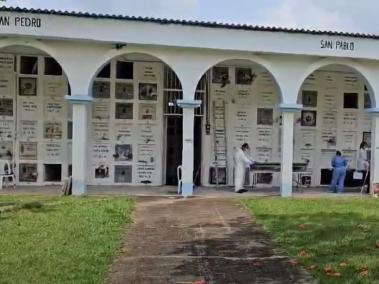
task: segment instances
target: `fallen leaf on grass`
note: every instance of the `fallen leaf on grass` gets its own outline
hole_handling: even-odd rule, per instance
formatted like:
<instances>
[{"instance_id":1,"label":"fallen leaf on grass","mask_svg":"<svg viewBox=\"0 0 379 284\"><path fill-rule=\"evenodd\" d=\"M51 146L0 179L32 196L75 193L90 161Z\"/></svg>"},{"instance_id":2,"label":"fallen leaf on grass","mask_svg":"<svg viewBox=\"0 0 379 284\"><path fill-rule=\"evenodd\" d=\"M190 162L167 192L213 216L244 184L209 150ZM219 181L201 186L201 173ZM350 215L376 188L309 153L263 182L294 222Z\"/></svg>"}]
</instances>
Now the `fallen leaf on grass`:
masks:
<instances>
[{"instance_id":1,"label":"fallen leaf on grass","mask_svg":"<svg viewBox=\"0 0 379 284\"><path fill-rule=\"evenodd\" d=\"M328 274L328 273L332 273L333 271L332 267L330 266L325 266L324 268L324 272Z\"/></svg>"},{"instance_id":2,"label":"fallen leaf on grass","mask_svg":"<svg viewBox=\"0 0 379 284\"><path fill-rule=\"evenodd\" d=\"M290 265L297 265L298 263L299 262L295 259L289 259L288 262Z\"/></svg>"},{"instance_id":3,"label":"fallen leaf on grass","mask_svg":"<svg viewBox=\"0 0 379 284\"><path fill-rule=\"evenodd\" d=\"M377 242L375 246L375 248L379 248L379 242Z\"/></svg>"},{"instance_id":4,"label":"fallen leaf on grass","mask_svg":"<svg viewBox=\"0 0 379 284\"><path fill-rule=\"evenodd\" d=\"M307 251L303 250L299 252L298 255L300 257L309 258L310 256L310 255Z\"/></svg>"},{"instance_id":5,"label":"fallen leaf on grass","mask_svg":"<svg viewBox=\"0 0 379 284\"><path fill-rule=\"evenodd\" d=\"M305 229L305 224L299 224L298 227L300 229Z\"/></svg>"},{"instance_id":6,"label":"fallen leaf on grass","mask_svg":"<svg viewBox=\"0 0 379 284\"><path fill-rule=\"evenodd\" d=\"M369 271L368 267L364 267L359 270L359 275L362 277L367 277L369 275Z\"/></svg>"},{"instance_id":7,"label":"fallen leaf on grass","mask_svg":"<svg viewBox=\"0 0 379 284\"><path fill-rule=\"evenodd\" d=\"M308 270L312 271L316 269L317 269L317 265L312 265L308 267Z\"/></svg>"},{"instance_id":8,"label":"fallen leaf on grass","mask_svg":"<svg viewBox=\"0 0 379 284\"><path fill-rule=\"evenodd\" d=\"M340 265L340 267L346 267L349 265L345 262L341 262Z\"/></svg>"},{"instance_id":9,"label":"fallen leaf on grass","mask_svg":"<svg viewBox=\"0 0 379 284\"><path fill-rule=\"evenodd\" d=\"M341 273L333 270L334 269L330 266L325 266L324 269L324 271L327 276L334 277L341 277Z\"/></svg>"}]
</instances>

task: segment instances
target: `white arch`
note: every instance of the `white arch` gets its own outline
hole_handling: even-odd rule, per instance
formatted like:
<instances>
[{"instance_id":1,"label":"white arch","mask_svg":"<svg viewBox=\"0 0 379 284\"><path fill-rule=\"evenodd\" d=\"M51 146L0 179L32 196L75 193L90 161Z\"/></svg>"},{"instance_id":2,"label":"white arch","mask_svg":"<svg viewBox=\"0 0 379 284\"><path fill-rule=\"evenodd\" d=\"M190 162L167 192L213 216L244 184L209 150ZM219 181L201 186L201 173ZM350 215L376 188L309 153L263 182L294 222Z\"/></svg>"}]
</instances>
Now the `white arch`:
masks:
<instances>
[{"instance_id":1,"label":"white arch","mask_svg":"<svg viewBox=\"0 0 379 284\"><path fill-rule=\"evenodd\" d=\"M223 56L210 57L209 59L201 62L199 62L200 70L199 74L197 74L196 81L196 86L204 74L210 69L215 66L223 63L228 61L235 60L247 61L258 65L262 67L269 72L273 79L278 89L280 101L283 101L282 87L277 78L277 73L275 68L272 63L265 59L261 57L253 55L245 56L247 55L239 55L227 56L223 55Z\"/></svg>"},{"instance_id":2,"label":"white arch","mask_svg":"<svg viewBox=\"0 0 379 284\"><path fill-rule=\"evenodd\" d=\"M64 58L63 58L52 48L47 45L41 41L34 39L22 39L17 38L13 39L6 39L0 42L0 53L2 49L14 46L25 46L34 48L41 51L45 53L49 56L53 58L58 62L67 78L69 81L68 74L66 71L66 66Z\"/></svg>"},{"instance_id":3,"label":"white arch","mask_svg":"<svg viewBox=\"0 0 379 284\"><path fill-rule=\"evenodd\" d=\"M97 67L91 74L88 89L88 94L92 94L92 84L95 79L97 74L101 71L103 67L109 63L113 59L122 56L134 54L138 54L147 55L155 58L159 60L171 68L172 70L177 76L182 85L181 79L175 70L172 66L171 59L170 57L165 55L164 53L156 52L150 49L130 48L126 49L122 48L120 49L111 49L102 56L98 61L96 65Z\"/></svg>"},{"instance_id":4,"label":"white arch","mask_svg":"<svg viewBox=\"0 0 379 284\"><path fill-rule=\"evenodd\" d=\"M371 83L375 81L370 71L365 68L358 63L352 60L348 59L328 58L324 58L326 59L319 60L311 64L303 73L298 82L298 92L300 91L303 84L307 77L316 71L324 67L332 65L336 65L345 66L350 68L362 76L367 82L368 86L370 90L370 98L373 106L376 106L376 95L373 87Z\"/></svg>"}]
</instances>

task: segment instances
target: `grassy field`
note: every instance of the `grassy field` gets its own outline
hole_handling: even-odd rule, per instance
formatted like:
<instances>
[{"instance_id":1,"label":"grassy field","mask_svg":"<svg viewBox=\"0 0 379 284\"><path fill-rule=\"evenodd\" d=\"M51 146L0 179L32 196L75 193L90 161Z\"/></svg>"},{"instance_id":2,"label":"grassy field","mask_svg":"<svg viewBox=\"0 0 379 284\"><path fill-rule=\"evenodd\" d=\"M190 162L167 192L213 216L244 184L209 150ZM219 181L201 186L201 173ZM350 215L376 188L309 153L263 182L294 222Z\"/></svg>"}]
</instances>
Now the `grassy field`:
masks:
<instances>
[{"instance_id":1,"label":"grassy field","mask_svg":"<svg viewBox=\"0 0 379 284\"><path fill-rule=\"evenodd\" d=\"M113 256L120 244L122 232L131 220L130 215L133 208L133 200L126 198L98 198L92 197L74 198L68 197L60 198L44 197L0 196L0 210L7 206L10 211L0 213L0 283L103 283L106 273Z\"/></svg>"},{"instance_id":2,"label":"grassy field","mask_svg":"<svg viewBox=\"0 0 379 284\"><path fill-rule=\"evenodd\" d=\"M271 233L278 244L289 255L303 266L322 283L379 283L379 200L366 198L346 199L293 199L271 198L257 198L242 201L245 205L255 216L258 223L262 224L267 231Z\"/></svg>"}]
</instances>

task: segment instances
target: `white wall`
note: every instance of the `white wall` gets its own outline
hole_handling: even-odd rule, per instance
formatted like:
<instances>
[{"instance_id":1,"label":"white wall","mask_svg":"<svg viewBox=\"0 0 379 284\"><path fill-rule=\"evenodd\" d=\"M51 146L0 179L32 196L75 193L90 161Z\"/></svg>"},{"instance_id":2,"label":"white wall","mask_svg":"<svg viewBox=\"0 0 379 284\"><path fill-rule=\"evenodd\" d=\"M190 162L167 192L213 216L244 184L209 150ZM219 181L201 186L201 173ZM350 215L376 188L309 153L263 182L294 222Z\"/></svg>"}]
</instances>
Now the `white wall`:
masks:
<instances>
[{"instance_id":1,"label":"white wall","mask_svg":"<svg viewBox=\"0 0 379 284\"><path fill-rule=\"evenodd\" d=\"M2 154L1 158L12 161L16 166L17 182L21 184L49 184L60 183L68 176L69 166L71 162L71 142L69 136L68 123L72 118L71 108L63 98L68 92L68 85L65 75L45 75L45 56L37 55L31 56L37 60L38 72L34 74L24 74L21 69L21 56L16 54L0 54L0 81L2 82L0 90L2 119L1 128L1 150L9 149L13 153L12 157ZM45 167L51 164L61 166L60 178L49 179ZM13 114L7 113L9 109L6 100L13 105ZM25 167L30 169L29 173L24 172ZM12 69L4 70L9 65Z\"/></svg>"}]
</instances>

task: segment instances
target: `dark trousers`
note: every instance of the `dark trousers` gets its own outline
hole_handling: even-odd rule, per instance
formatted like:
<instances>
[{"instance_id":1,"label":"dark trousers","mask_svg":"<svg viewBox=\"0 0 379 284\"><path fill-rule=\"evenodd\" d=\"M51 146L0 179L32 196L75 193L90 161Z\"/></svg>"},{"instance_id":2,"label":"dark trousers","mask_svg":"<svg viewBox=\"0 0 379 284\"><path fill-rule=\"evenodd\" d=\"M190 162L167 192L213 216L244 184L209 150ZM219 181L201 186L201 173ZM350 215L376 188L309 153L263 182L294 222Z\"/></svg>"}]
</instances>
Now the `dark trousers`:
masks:
<instances>
[{"instance_id":1,"label":"dark trousers","mask_svg":"<svg viewBox=\"0 0 379 284\"><path fill-rule=\"evenodd\" d=\"M365 185L367 185L367 189L366 193L369 194L370 192L370 171L368 171L368 174L365 182L363 185L364 180L366 176L367 171L360 171L363 175L362 186Z\"/></svg>"}]
</instances>

